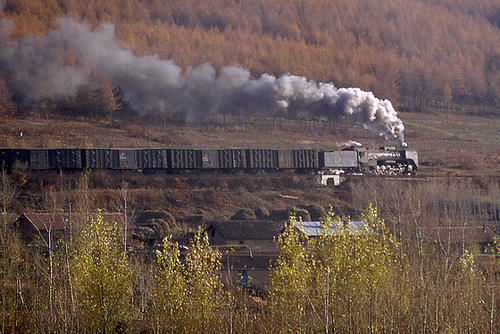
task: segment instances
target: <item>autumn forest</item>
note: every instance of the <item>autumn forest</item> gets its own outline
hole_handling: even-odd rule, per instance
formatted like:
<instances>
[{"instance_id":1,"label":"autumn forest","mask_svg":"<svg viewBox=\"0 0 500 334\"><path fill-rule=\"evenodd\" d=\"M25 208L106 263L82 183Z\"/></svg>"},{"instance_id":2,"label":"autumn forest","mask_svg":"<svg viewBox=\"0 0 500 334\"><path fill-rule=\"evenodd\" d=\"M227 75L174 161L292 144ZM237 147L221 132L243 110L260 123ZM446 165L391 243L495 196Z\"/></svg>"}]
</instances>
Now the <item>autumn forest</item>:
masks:
<instances>
[{"instance_id":1,"label":"autumn forest","mask_svg":"<svg viewBox=\"0 0 500 334\"><path fill-rule=\"evenodd\" d=\"M100 148L210 148L247 148L335 150L360 144L370 148L406 144L419 155L418 173L404 176L346 175L336 168L337 186L320 184L322 174L287 172L252 173L167 170L104 170L81 171L35 170L22 163L7 169L0 163L0 333L496 333L500 326L500 153L500 0L104 0L0 0L0 146L7 152L32 152L33 159L43 159L38 148L88 148L101 153ZM224 239L215 227L219 220L232 222L237 238ZM279 224L279 233L262 237L260 231ZM310 233L302 223L318 222L317 229ZM128 218L135 228L120 228ZM30 221L36 213L47 220ZM253 261L231 264L232 258ZM120 213L120 222L108 217Z\"/></svg>"},{"instance_id":2,"label":"autumn forest","mask_svg":"<svg viewBox=\"0 0 500 334\"><path fill-rule=\"evenodd\" d=\"M473 2L469 1L429 0L344 1L326 0L276 0L272 1L226 0L203 1L195 0L131 0L97 1L49 0L43 2L27 0L3 0L2 20L7 18L13 22L14 32L9 38L14 39L31 34L42 36L53 30L59 18L70 17L95 29L104 24L113 23L117 37L123 47L132 50L137 56L152 55L175 62L183 71L210 61L217 71L226 66L236 64L248 69L255 76L267 73L277 76L288 73L319 82L331 82L337 87L359 87L393 103L398 110L436 112L498 113L500 102L500 2L492 0ZM18 104L25 104L26 100L10 81L6 65L0 60L0 104L4 113L11 114L19 112ZM79 92L80 96L64 102L55 108L65 113L78 112L83 99L88 104L82 107L89 111L89 92ZM96 96L117 95L119 87L111 87L100 78L101 88L93 91L93 99L100 100ZM94 103L99 110L116 109L119 104L112 106L103 101ZM51 99L32 100L40 108L46 108Z\"/></svg>"}]
</instances>

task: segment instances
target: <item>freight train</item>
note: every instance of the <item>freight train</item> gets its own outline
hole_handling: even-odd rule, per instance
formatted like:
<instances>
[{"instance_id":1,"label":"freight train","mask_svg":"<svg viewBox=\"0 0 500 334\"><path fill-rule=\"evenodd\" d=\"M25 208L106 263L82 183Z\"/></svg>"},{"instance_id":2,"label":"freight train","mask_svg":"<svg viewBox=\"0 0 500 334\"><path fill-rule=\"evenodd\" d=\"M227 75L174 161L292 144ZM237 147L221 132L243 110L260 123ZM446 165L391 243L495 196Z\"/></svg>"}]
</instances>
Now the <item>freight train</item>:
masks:
<instances>
[{"instance_id":1,"label":"freight train","mask_svg":"<svg viewBox=\"0 0 500 334\"><path fill-rule=\"evenodd\" d=\"M97 148L65 149L16 149L0 148L0 164L5 170L10 170L17 164L21 164L32 170L59 170L63 171L94 170L102 169L107 170L132 170L147 173L157 172L176 173L199 171L244 172L250 173L263 172L290 171L301 173L334 174L344 174L365 173L397 175L415 173L418 168L418 155L416 151L408 148L382 147L377 150L371 150L361 147L351 147L340 151L329 151L310 149L256 149L252 148L240 149L233 148L227 149L159 148Z\"/></svg>"}]
</instances>

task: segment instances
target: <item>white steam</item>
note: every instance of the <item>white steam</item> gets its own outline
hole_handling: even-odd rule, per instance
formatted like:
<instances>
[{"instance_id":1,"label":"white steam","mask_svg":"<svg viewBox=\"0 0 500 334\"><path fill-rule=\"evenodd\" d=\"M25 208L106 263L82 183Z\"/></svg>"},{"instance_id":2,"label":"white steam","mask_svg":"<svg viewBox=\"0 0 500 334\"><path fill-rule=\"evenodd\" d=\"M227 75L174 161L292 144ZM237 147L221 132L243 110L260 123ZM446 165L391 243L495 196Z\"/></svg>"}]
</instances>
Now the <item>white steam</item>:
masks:
<instances>
[{"instance_id":1,"label":"white steam","mask_svg":"<svg viewBox=\"0 0 500 334\"><path fill-rule=\"evenodd\" d=\"M257 78L252 77L249 71L239 66L227 66L218 73L210 63L188 69L185 74L174 62L160 59L156 56L137 57L130 51L122 47L116 39L113 25L103 25L95 31L69 18L59 19L55 29L45 37L27 36L15 40L11 39L11 22L6 20L0 21L0 73L6 74L12 88L30 99L51 98L74 96L80 87L90 84L97 73L113 84L120 87L126 99L133 108L143 113L172 111L183 113L188 121L200 122L213 115L222 114L275 116L285 114L309 117L316 115L344 118L379 133L387 138L402 138L404 127L392 105L388 100L377 99L372 93L355 88L335 88L333 84L317 83L298 76L284 75L278 78L265 73Z\"/></svg>"}]
</instances>

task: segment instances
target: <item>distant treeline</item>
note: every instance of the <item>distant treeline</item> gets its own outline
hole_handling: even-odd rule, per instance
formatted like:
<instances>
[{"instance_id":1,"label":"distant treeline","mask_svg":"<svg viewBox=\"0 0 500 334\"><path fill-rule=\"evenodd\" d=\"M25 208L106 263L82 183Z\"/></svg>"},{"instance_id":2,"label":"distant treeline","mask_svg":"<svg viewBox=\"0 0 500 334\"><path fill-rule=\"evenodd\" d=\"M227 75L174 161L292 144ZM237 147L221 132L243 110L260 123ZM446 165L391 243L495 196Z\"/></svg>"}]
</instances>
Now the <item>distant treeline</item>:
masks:
<instances>
[{"instance_id":1,"label":"distant treeline","mask_svg":"<svg viewBox=\"0 0 500 334\"><path fill-rule=\"evenodd\" d=\"M6 0L2 17L13 20L17 36L45 34L53 28L57 19L68 16L96 27L104 23L114 23L118 38L139 55L157 55L163 59L171 59L184 69L207 62L213 63L216 69L235 64L248 68L255 75L270 73L277 76L287 73L303 76L319 82L332 82L338 87L359 87L393 103L399 110L420 111L498 113L500 102L500 6L497 0L480 2L439 0L338 1L328 0L275 0L271 1L227 0L200 1L196 0L127 0L99 1L49 0L42 2L30 0ZM0 106L4 114L10 115L19 112L14 105L24 101L11 88L0 67ZM104 89L92 88L94 92L109 96L110 89L104 83ZM65 104L54 109L68 110ZM43 107L48 101L36 101Z\"/></svg>"}]
</instances>

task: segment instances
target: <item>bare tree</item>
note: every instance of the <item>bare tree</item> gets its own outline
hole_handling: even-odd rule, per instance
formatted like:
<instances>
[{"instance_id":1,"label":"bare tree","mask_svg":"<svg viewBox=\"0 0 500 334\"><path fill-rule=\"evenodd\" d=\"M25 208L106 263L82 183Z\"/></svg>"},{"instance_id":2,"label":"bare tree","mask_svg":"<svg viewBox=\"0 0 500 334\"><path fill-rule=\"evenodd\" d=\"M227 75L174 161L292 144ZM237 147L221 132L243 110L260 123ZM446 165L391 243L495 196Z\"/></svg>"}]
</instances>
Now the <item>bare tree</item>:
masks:
<instances>
[{"instance_id":1,"label":"bare tree","mask_svg":"<svg viewBox=\"0 0 500 334\"><path fill-rule=\"evenodd\" d=\"M127 232L129 215L128 211L129 193L129 187L127 182L122 182L121 186L120 187L120 195L122 202L122 211L124 215L123 228L123 237L124 251L126 254L127 250L127 239L128 237Z\"/></svg>"},{"instance_id":2,"label":"bare tree","mask_svg":"<svg viewBox=\"0 0 500 334\"><path fill-rule=\"evenodd\" d=\"M2 166L0 174L0 201L2 208L2 212L4 215L7 214L7 210L18 195L18 187L12 180L10 176Z\"/></svg>"}]
</instances>

